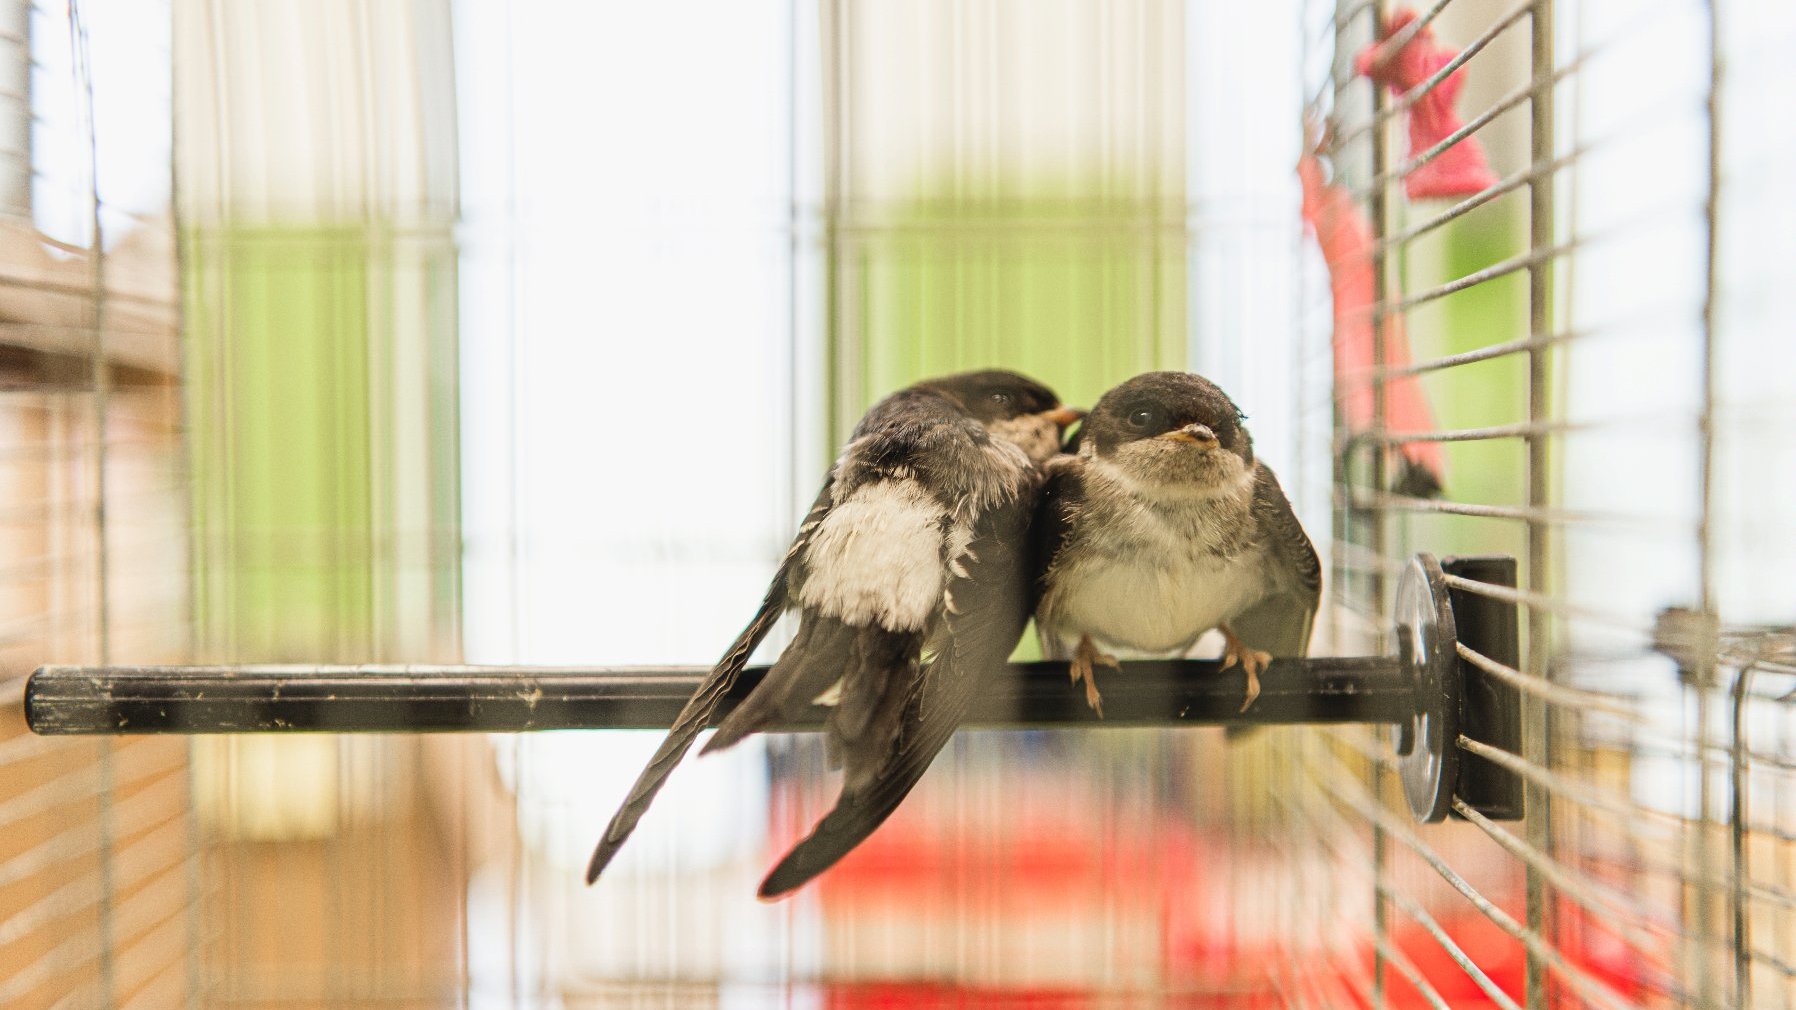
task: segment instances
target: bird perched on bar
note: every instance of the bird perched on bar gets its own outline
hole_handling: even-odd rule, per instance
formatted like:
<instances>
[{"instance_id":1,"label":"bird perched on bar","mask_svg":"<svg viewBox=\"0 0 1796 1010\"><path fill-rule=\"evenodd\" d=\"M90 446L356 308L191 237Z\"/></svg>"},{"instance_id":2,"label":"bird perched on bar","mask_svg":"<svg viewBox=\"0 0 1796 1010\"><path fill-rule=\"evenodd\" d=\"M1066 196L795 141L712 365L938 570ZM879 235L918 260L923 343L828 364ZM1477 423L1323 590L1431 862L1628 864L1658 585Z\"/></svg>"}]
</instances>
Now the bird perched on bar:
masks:
<instances>
[{"instance_id":1,"label":"bird perched on bar","mask_svg":"<svg viewBox=\"0 0 1796 1010\"><path fill-rule=\"evenodd\" d=\"M1003 666L1024 630L1032 604L1028 530L1043 477L1039 466L1060 451L1063 429L1081 416L1036 381L1008 371L979 371L923 381L879 401L860 421L795 536L755 616L696 691L609 825L587 868L589 884L604 870L743 671L750 655L785 611L795 608L801 619L794 639L755 688L722 722L701 753L710 753L805 714L815 705L829 706L823 730L831 763L844 771L836 807L769 874L758 893L768 899L793 891L827 869L877 828L907 795L955 729L984 675Z\"/></svg>"},{"instance_id":2,"label":"bird perched on bar","mask_svg":"<svg viewBox=\"0 0 1796 1010\"><path fill-rule=\"evenodd\" d=\"M1211 628L1225 636L1224 669L1239 665L1246 674L1244 713L1259 694L1259 674L1274 656L1304 656L1321 592L1319 560L1272 471L1255 457L1242 412L1220 388L1194 373L1155 372L1135 377L1105 393L1076 436L1077 449L1050 462L1034 528L1040 597L1035 616L1047 652L1063 655L1071 647L1070 673L1075 684L1083 681L1089 706L1102 715L1094 667L1118 665L1100 645L1143 652L1184 654Z\"/></svg>"}]
</instances>

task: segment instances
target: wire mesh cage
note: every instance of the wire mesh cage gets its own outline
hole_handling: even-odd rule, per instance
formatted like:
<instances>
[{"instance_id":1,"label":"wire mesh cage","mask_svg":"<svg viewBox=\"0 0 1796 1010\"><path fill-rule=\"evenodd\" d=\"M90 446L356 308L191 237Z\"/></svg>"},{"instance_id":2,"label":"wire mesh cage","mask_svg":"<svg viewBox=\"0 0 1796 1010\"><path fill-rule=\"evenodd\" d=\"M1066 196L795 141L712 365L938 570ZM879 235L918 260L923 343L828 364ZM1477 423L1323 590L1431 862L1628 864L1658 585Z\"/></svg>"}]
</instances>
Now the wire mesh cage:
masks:
<instances>
[{"instance_id":1,"label":"wire mesh cage","mask_svg":"<svg viewBox=\"0 0 1796 1010\"><path fill-rule=\"evenodd\" d=\"M1796 825L1787 709L1796 690L1796 360L1780 289L1795 261L1796 203L1781 185L1793 137L1779 116L1796 22L1776 5L1560 0L1023 3L956 1L497 5L456 0L153 4L90 1L0 9L0 496L0 1006L607 1006L1776 1007L1796 1002ZM959 732L893 819L818 883L777 905L752 900L759 874L831 806L835 779L813 734L773 734L682 768L612 872L585 888L584 858L657 738L651 731L477 732L595 724L649 727L690 683L655 667L709 663L751 611L842 436L872 400L922 376L992 363L1024 369L1082 405L1137 371L1194 368L1234 393L1324 559L1326 595L1311 653L1411 676L1405 580L1419 554L1449 559L1438 585L1466 630L1445 658L1467 691L1433 749L1391 715L1421 689L1374 679L1238 734L1180 723L1224 696L1132 664L1106 726L1049 698ZM1430 760L1439 792L1418 806L1412 769ZM487 720L443 715L475 697Z\"/></svg>"},{"instance_id":2,"label":"wire mesh cage","mask_svg":"<svg viewBox=\"0 0 1796 1010\"><path fill-rule=\"evenodd\" d=\"M1722 70L1752 15L1696 5L1640 9L1604 4L1435 5L1414 12L1353 5L1325 12L1331 64L1310 97L1327 116L1318 147L1336 171L1324 185L1351 194L1315 221L1320 233L1344 227L1328 215L1365 215L1371 278L1359 304L1377 346L1336 389L1350 423L1339 448L1334 575L1349 608L1379 615L1384 583L1409 548L1504 550L1523 559L1518 589L1456 580L1456 587L1521 604L1526 646L1517 664L1463 651L1462 656L1522 694L1526 745L1514 754L1462 739L1461 749L1514 770L1526 780L1527 820L1511 831L1455 802L1467 825L1418 830L1393 818L1378 798L1392 788L1388 769L1357 791L1335 770L1342 757L1389 763L1350 733L1315 747L1311 773L1333 792L1316 833L1357 839L1374 887L1380 951L1362 988L1381 998L1456 1006L1475 990L1494 1005L1774 1005L1789 998L1770 892L1751 881L1777 863L1778 825L1747 810L1777 792L1748 729L1776 704L1750 687L1788 645L1789 589L1747 572L1788 544L1766 526L1777 491L1755 484L1747 458L1788 456L1788 424L1746 422L1767 404L1735 370L1778 343L1738 308L1753 299L1749 268L1726 260L1731 228L1736 256L1760 247L1724 196L1724 184L1752 172L1720 124L1757 106L1751 86L1724 88ZM1403 487L1411 469L1443 466L1445 489ZM1350 332L1336 286L1334 337ZM1428 972L1443 953L1459 970Z\"/></svg>"},{"instance_id":3,"label":"wire mesh cage","mask_svg":"<svg viewBox=\"0 0 1796 1010\"><path fill-rule=\"evenodd\" d=\"M122 654L172 661L188 654L183 467L181 461L176 277L171 202L169 39L167 6L96 4L106 12L13 2L0 9L0 132L0 235L0 497L0 659L6 703L0 729L0 1003L9 1006L100 1006L134 996L143 1005L177 1003L190 982L189 946L199 879L183 744L173 740L55 741L28 735L18 713L24 675L48 653L103 664Z\"/></svg>"}]
</instances>

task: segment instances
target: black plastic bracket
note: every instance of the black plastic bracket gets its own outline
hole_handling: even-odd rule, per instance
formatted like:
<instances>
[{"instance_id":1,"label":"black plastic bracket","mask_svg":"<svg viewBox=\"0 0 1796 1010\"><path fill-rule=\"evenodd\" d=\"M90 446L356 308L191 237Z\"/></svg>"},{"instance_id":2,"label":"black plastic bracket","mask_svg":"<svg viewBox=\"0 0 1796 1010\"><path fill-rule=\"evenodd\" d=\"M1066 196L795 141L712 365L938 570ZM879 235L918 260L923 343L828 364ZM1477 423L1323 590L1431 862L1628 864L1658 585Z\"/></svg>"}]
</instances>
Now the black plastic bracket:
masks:
<instances>
[{"instance_id":1,"label":"black plastic bracket","mask_svg":"<svg viewBox=\"0 0 1796 1010\"><path fill-rule=\"evenodd\" d=\"M1492 819L1521 817L1521 786L1514 774L1459 749L1461 735L1516 753L1520 750L1519 698L1513 688L1492 679L1458 654L1460 642L1497 662L1514 665L1517 649L1515 604L1448 586L1447 575L1513 587L1515 563L1509 558L1452 558L1443 565L1425 554L1415 556L1399 583L1394 631L1398 646L1395 656L1276 659L1261 674L1261 694L1244 713L1244 677L1212 660L1131 660L1117 672L1099 671L1105 714L1101 720L1068 685L1064 662L1013 664L975 700L967 726L1016 728L1364 723L1393 725L1401 775L1412 812L1425 822L1445 818L1455 796ZM281 732L523 732L560 729L667 728L709 670L701 667L575 668L389 665L220 665L149 667L46 666L32 674L24 695L25 715L33 732L50 735L198 734ZM745 670L715 717L722 718L767 672L759 666ZM821 724L825 711L818 707L788 727L808 730Z\"/></svg>"},{"instance_id":2,"label":"black plastic bracket","mask_svg":"<svg viewBox=\"0 0 1796 1010\"><path fill-rule=\"evenodd\" d=\"M1460 732L1464 737L1519 756L1523 747L1520 691L1462 656L1458 658L1460 685ZM1453 587L1448 596L1456 621L1459 645L1510 669L1520 667L1519 607L1492 595ZM1519 820L1524 816L1523 781L1519 775L1481 756L1461 750L1455 792L1471 808L1493 820ZM1518 584L1516 559L1502 555L1448 558L1441 564L1446 574L1481 584L1513 588Z\"/></svg>"}]
</instances>

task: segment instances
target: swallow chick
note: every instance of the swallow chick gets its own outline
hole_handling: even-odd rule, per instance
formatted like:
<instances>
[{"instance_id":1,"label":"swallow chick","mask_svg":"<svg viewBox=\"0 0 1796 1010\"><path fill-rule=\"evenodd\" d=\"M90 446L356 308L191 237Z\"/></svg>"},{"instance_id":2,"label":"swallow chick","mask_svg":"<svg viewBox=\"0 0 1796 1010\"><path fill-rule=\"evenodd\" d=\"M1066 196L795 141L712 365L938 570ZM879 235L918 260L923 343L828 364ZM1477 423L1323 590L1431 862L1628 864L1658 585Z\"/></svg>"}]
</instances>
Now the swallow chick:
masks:
<instances>
[{"instance_id":1,"label":"swallow chick","mask_svg":"<svg viewBox=\"0 0 1796 1010\"><path fill-rule=\"evenodd\" d=\"M1064 427L1081 417L1041 384L1010 371L980 371L919 382L876 403L856 426L778 569L757 613L691 698L610 823L590 862L586 880L593 882L619 850L695 737L713 718L753 652L783 612L799 611L797 634L760 683L723 719L701 753L725 749L751 733L778 727L821 705L830 708L823 727L831 764L844 772L836 807L773 870L759 889L763 899L789 893L827 869L879 826L907 795L958 725L983 676L1002 668L1029 620L1033 572L1027 555L1028 531L1042 482L1041 464L1059 452Z\"/></svg>"},{"instance_id":2,"label":"swallow chick","mask_svg":"<svg viewBox=\"0 0 1796 1010\"><path fill-rule=\"evenodd\" d=\"M1304 655L1322 586L1319 560L1272 471L1256 460L1241 411L1220 388L1194 373L1154 372L1135 377L1107 392L1097 403L1076 437L1076 450L1050 462L1034 528L1038 578L1037 624L1047 653L1064 657L1071 644L1070 671L1074 683L1084 682L1088 704L1102 716L1094 667L1117 665L1099 646L1162 654L1185 654L1206 631L1217 628L1225 638L1224 668L1240 665L1246 674L1245 712L1259 694L1259 674L1274 656Z\"/></svg>"}]
</instances>

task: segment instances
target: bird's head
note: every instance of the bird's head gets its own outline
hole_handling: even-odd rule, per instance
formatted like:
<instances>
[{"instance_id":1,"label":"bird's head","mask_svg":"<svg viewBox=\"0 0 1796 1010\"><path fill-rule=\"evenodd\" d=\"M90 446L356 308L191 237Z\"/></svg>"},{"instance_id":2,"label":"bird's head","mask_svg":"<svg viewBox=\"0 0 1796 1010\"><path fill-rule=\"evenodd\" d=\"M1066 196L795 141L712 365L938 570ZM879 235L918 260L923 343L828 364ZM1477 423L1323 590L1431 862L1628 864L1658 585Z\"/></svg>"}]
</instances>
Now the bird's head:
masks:
<instances>
[{"instance_id":1,"label":"bird's head","mask_svg":"<svg viewBox=\"0 0 1796 1010\"><path fill-rule=\"evenodd\" d=\"M1200 375L1178 372L1149 372L1131 379L1104 394L1083 424L1081 452L1112 465L1139 483L1205 494L1235 486L1254 469L1252 439L1243 425L1244 415L1223 391Z\"/></svg>"},{"instance_id":2,"label":"bird's head","mask_svg":"<svg viewBox=\"0 0 1796 1010\"><path fill-rule=\"evenodd\" d=\"M1051 389L1020 374L1001 370L986 370L952 375L920 382L917 387L936 392L951 399L995 436L1017 445L1036 463L1042 463L1059 452L1064 428L1083 417L1083 412L1063 405Z\"/></svg>"}]
</instances>

